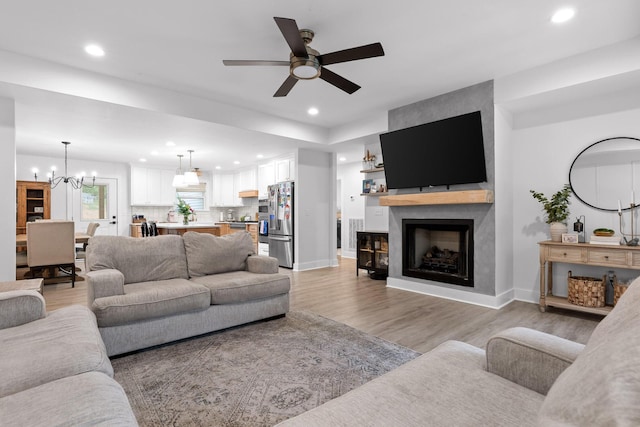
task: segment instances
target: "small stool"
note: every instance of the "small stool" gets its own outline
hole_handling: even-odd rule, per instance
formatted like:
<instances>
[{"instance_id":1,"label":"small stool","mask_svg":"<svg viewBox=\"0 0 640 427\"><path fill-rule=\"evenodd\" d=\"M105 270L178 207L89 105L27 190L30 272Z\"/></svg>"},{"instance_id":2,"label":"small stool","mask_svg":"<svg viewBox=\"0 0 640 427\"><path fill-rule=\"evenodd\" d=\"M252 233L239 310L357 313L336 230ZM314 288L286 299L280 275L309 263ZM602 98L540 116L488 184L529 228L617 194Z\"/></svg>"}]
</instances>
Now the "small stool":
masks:
<instances>
[{"instance_id":1,"label":"small stool","mask_svg":"<svg viewBox=\"0 0 640 427\"><path fill-rule=\"evenodd\" d=\"M13 281L0 282L0 292L3 292L17 290L33 290L37 291L41 294L43 294L43 286L44 280L41 278L34 279L30 279Z\"/></svg>"}]
</instances>

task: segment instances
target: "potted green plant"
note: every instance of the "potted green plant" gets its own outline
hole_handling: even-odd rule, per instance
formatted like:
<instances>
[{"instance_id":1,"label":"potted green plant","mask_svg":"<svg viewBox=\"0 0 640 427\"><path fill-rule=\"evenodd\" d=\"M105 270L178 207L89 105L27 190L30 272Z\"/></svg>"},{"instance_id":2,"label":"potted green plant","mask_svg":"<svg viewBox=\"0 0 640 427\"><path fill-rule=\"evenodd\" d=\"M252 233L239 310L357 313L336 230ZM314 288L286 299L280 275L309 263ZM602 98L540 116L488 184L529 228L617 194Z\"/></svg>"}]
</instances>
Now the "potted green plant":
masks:
<instances>
[{"instance_id":1,"label":"potted green plant","mask_svg":"<svg viewBox=\"0 0 640 427\"><path fill-rule=\"evenodd\" d=\"M189 221L189 215L193 214L193 210L183 199L179 198L178 197L178 201L177 208L178 212L183 215L183 223L184 225L188 225Z\"/></svg>"},{"instance_id":2,"label":"potted green plant","mask_svg":"<svg viewBox=\"0 0 640 427\"><path fill-rule=\"evenodd\" d=\"M562 234L567 232L567 228L566 221L569 216L569 199L571 195L571 187L569 184L565 184L561 190L557 192L549 199L542 193L531 190L529 191L535 199L542 203L546 216L546 223L550 224L551 241L562 241Z\"/></svg>"}]
</instances>

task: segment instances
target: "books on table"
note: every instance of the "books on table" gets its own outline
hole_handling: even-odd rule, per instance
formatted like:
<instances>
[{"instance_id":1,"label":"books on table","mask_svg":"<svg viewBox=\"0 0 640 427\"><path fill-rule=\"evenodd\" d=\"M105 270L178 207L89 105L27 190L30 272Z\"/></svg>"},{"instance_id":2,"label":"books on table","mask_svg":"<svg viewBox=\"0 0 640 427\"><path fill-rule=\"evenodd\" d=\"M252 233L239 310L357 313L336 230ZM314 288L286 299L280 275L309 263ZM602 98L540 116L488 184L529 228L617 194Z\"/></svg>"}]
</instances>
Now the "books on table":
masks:
<instances>
[{"instance_id":1,"label":"books on table","mask_svg":"<svg viewBox=\"0 0 640 427\"><path fill-rule=\"evenodd\" d=\"M616 234L612 236L598 236L591 234L589 243L594 244L619 246L622 239L621 236Z\"/></svg>"}]
</instances>

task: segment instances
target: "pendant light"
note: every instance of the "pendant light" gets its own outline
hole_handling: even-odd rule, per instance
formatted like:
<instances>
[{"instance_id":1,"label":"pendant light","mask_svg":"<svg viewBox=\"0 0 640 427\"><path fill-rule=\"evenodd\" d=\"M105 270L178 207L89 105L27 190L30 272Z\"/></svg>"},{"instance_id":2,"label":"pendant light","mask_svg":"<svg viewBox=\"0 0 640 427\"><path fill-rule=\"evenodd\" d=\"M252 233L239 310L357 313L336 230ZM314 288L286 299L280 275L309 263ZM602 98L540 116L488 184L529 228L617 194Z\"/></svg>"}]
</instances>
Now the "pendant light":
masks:
<instances>
[{"instance_id":1,"label":"pendant light","mask_svg":"<svg viewBox=\"0 0 640 427\"><path fill-rule=\"evenodd\" d=\"M189 169L188 171L184 173L184 184L189 185L198 185L199 181L197 173L192 167L191 161L192 159L191 157L194 150L188 150L190 158Z\"/></svg>"},{"instance_id":2,"label":"pendant light","mask_svg":"<svg viewBox=\"0 0 640 427\"><path fill-rule=\"evenodd\" d=\"M175 187L180 187L185 185L185 179L184 175L182 171L181 162L183 156L182 154L178 154L179 160L179 167L176 172L176 174L173 179L172 186Z\"/></svg>"}]
</instances>

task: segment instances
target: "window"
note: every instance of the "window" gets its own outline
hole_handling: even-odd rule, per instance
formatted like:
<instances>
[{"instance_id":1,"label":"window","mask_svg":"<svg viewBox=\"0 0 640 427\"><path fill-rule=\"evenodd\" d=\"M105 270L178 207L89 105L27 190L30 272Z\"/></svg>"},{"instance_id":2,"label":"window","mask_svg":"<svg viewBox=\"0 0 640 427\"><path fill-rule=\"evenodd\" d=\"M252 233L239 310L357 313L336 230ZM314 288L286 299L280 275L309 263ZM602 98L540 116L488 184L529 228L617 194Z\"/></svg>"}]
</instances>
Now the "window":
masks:
<instances>
[{"instance_id":1,"label":"window","mask_svg":"<svg viewBox=\"0 0 640 427\"><path fill-rule=\"evenodd\" d=\"M101 185L95 185L92 187L81 187L81 220L85 221L107 219L108 213L108 185L105 184Z\"/></svg>"},{"instance_id":2,"label":"window","mask_svg":"<svg viewBox=\"0 0 640 427\"><path fill-rule=\"evenodd\" d=\"M200 183L202 184L181 188L176 188L176 198L179 198L183 200L194 210L205 210L205 205L206 183Z\"/></svg>"}]
</instances>

